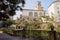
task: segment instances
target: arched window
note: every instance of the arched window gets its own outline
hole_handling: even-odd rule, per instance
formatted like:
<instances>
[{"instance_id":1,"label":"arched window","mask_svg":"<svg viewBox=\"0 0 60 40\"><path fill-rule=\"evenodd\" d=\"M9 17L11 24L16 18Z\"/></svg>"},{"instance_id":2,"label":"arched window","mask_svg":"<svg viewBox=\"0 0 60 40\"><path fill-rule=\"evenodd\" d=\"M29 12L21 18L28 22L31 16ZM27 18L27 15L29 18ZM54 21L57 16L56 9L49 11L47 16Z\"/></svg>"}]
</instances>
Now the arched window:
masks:
<instances>
[{"instance_id":1,"label":"arched window","mask_svg":"<svg viewBox=\"0 0 60 40\"><path fill-rule=\"evenodd\" d=\"M33 12L29 12L29 16L33 16Z\"/></svg>"},{"instance_id":2,"label":"arched window","mask_svg":"<svg viewBox=\"0 0 60 40\"><path fill-rule=\"evenodd\" d=\"M42 13L40 11L39 16L42 16Z\"/></svg>"},{"instance_id":3,"label":"arched window","mask_svg":"<svg viewBox=\"0 0 60 40\"><path fill-rule=\"evenodd\" d=\"M38 13L36 12L34 12L34 16L38 16Z\"/></svg>"}]
</instances>

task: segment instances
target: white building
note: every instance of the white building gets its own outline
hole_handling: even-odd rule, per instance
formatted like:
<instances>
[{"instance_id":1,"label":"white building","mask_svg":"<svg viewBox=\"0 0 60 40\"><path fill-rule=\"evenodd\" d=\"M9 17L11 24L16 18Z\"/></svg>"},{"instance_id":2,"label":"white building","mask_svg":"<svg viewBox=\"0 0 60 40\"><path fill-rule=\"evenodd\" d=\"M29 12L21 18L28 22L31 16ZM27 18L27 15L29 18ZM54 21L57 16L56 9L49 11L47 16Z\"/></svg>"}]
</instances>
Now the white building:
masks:
<instances>
[{"instance_id":1,"label":"white building","mask_svg":"<svg viewBox=\"0 0 60 40\"><path fill-rule=\"evenodd\" d=\"M48 13L51 18L53 17L54 19L54 21L56 25L54 26L59 25L60 21L60 1L58 0L56 1L54 1L48 8Z\"/></svg>"},{"instance_id":2,"label":"white building","mask_svg":"<svg viewBox=\"0 0 60 40\"><path fill-rule=\"evenodd\" d=\"M45 9L44 11L42 6L41 5L41 1L40 3L39 1L34 9L23 9L22 13L22 17L26 17L33 18L37 18L43 16L45 16Z\"/></svg>"}]
</instances>

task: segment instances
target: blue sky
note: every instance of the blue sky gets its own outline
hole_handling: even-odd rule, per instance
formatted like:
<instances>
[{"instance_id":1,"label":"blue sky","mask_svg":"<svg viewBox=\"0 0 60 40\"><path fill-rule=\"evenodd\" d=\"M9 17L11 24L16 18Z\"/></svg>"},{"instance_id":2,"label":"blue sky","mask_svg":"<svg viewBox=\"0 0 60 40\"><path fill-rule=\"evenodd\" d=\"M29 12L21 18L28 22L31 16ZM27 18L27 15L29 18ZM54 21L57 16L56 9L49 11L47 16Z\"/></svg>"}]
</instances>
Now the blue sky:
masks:
<instances>
[{"instance_id":1,"label":"blue sky","mask_svg":"<svg viewBox=\"0 0 60 40\"><path fill-rule=\"evenodd\" d=\"M36 5L38 1L41 1L41 4L45 11L46 10L47 12L48 8L48 6L55 0L25 0L26 3L24 8L31 9L35 8ZM16 19L16 17L19 17L21 13L20 11L17 11L16 16L15 14L14 19Z\"/></svg>"}]
</instances>

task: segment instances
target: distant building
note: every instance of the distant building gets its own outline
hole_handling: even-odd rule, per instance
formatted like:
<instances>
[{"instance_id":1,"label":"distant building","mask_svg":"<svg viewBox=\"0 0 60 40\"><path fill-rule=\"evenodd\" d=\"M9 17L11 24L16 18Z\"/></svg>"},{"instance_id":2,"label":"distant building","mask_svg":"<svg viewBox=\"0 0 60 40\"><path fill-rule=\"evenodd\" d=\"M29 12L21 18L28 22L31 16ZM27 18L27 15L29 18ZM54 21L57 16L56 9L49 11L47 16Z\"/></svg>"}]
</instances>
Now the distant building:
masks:
<instances>
[{"instance_id":1,"label":"distant building","mask_svg":"<svg viewBox=\"0 0 60 40\"><path fill-rule=\"evenodd\" d=\"M23 9L22 14L21 13L20 18L18 18L17 17L16 22L20 22L24 20L25 18L25 20L29 20L33 21L34 18L39 19L40 17L43 21L44 23L40 26L44 26L45 28L46 22L45 24L46 20L46 19L42 17L48 16L48 15L41 5L41 2L38 1L36 7L33 9ZM22 23L20 26L23 25Z\"/></svg>"},{"instance_id":2,"label":"distant building","mask_svg":"<svg viewBox=\"0 0 60 40\"><path fill-rule=\"evenodd\" d=\"M45 16L45 9L44 11L42 5L41 7L41 2L37 2L37 4L35 8L33 9L23 9L22 13L21 18L25 18L29 19L36 18L40 17Z\"/></svg>"},{"instance_id":3,"label":"distant building","mask_svg":"<svg viewBox=\"0 0 60 40\"><path fill-rule=\"evenodd\" d=\"M48 8L48 13L51 18L53 17L54 19L54 24L57 28L57 25L60 25L60 1L58 0L54 1Z\"/></svg>"}]
</instances>

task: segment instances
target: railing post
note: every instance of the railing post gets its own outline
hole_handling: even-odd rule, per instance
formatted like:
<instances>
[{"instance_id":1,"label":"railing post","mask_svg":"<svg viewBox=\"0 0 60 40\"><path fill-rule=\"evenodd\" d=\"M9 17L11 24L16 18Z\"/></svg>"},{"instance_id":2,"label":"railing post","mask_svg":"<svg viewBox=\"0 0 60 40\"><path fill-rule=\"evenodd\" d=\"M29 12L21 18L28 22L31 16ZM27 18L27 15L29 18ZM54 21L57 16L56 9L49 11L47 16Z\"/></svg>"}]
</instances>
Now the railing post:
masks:
<instances>
[{"instance_id":1,"label":"railing post","mask_svg":"<svg viewBox=\"0 0 60 40\"><path fill-rule=\"evenodd\" d=\"M26 30L24 25L22 32L23 35L22 35L25 39L26 35L25 34Z\"/></svg>"},{"instance_id":2,"label":"railing post","mask_svg":"<svg viewBox=\"0 0 60 40\"><path fill-rule=\"evenodd\" d=\"M54 27L55 26L51 25L51 29L49 38L51 39L49 40L57 40L56 37L56 30L55 32Z\"/></svg>"}]
</instances>

